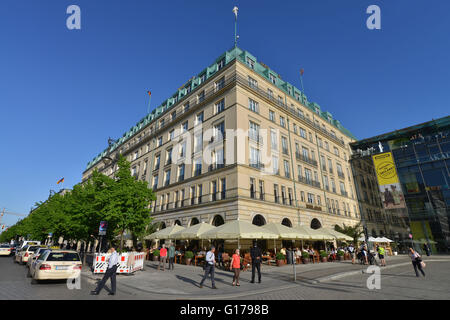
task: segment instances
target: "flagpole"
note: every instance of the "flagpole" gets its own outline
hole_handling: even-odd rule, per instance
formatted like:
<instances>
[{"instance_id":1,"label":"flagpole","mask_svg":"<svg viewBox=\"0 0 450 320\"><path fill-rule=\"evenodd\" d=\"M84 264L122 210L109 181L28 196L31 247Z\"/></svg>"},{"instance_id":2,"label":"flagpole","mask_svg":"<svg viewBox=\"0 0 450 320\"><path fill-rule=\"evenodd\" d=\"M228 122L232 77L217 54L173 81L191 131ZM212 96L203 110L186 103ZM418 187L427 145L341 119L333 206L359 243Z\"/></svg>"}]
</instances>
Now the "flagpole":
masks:
<instances>
[{"instance_id":1,"label":"flagpole","mask_svg":"<svg viewBox=\"0 0 450 320\"><path fill-rule=\"evenodd\" d=\"M234 46L236 49L237 45L237 22L238 8L236 5L233 9L233 13L235 14L235 37L234 35L235 39L234 44L235 44Z\"/></svg>"},{"instance_id":2,"label":"flagpole","mask_svg":"<svg viewBox=\"0 0 450 320\"><path fill-rule=\"evenodd\" d=\"M149 99L147 111L147 114L151 113L150 112L151 96L151 93L149 93Z\"/></svg>"},{"instance_id":3,"label":"flagpole","mask_svg":"<svg viewBox=\"0 0 450 320\"><path fill-rule=\"evenodd\" d=\"M302 92L304 95L303 79L302 81L303 75L303 69L301 69L300 72L300 77Z\"/></svg>"}]
</instances>

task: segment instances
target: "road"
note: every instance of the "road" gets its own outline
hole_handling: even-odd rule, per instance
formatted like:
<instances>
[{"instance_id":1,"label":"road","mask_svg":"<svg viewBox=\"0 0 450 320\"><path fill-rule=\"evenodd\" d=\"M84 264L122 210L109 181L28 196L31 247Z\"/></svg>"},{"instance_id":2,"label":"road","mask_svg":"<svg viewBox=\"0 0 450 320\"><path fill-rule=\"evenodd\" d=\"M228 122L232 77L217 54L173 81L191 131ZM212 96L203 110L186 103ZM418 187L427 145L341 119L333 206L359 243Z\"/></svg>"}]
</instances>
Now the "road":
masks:
<instances>
[{"instance_id":1,"label":"road","mask_svg":"<svg viewBox=\"0 0 450 320\"><path fill-rule=\"evenodd\" d=\"M184 299L212 299L216 300L237 299L260 300L316 300L337 299L341 300L360 299L376 300L395 299L450 299L450 257L431 257L427 260L426 277L416 277L411 264L405 256L389 260L388 267L381 269L381 289L369 290L366 285L369 275L361 273L362 267L348 263L328 263L298 266L298 281L293 284L291 274L292 267L263 267L263 284L249 284L251 272L242 272L241 287L231 287L231 273L227 271L217 270L216 279L219 289L211 291L209 279L203 289L197 287L202 275L202 268L177 264L174 271L158 272L156 263L146 262L146 271L141 271L132 276L118 276L117 295L113 297L107 295L107 291L102 291L99 296L91 296L89 292L95 288L95 283L101 276L91 274L88 269L83 270L80 289L69 290L65 281L46 281L32 286L30 278L26 277L27 270L25 266L14 263L12 257L0 257L0 300L36 299L45 300L102 300L155 299L165 300Z\"/></svg>"}]
</instances>

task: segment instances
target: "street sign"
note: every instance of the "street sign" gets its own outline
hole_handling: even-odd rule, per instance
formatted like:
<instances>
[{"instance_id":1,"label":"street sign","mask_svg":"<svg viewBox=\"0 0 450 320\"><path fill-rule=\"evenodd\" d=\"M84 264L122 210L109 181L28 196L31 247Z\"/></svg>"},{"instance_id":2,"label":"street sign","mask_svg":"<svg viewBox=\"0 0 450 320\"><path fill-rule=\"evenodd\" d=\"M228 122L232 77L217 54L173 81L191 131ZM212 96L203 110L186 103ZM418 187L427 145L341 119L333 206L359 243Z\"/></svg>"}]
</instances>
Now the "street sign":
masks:
<instances>
[{"instance_id":1,"label":"street sign","mask_svg":"<svg viewBox=\"0 0 450 320\"><path fill-rule=\"evenodd\" d=\"M106 235L107 226L107 222L106 221L102 221L100 222L99 231L99 235Z\"/></svg>"}]
</instances>

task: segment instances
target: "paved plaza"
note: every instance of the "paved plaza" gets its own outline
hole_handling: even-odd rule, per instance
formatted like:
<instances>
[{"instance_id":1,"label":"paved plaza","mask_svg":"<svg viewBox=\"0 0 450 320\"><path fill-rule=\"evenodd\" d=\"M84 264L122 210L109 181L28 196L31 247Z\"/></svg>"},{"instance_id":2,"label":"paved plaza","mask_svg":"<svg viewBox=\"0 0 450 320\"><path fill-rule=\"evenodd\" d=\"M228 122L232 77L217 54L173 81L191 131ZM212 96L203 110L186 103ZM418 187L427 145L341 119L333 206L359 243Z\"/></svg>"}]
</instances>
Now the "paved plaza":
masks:
<instances>
[{"instance_id":1,"label":"paved plaza","mask_svg":"<svg viewBox=\"0 0 450 320\"><path fill-rule=\"evenodd\" d=\"M216 300L237 299L262 300L268 299L279 300L342 299L450 299L450 256L433 256L423 258L427 263L425 278L415 276L409 257L405 256L388 257L387 262L388 266L381 268L381 289L368 290L366 283L369 275L362 272L368 266L352 265L350 261L301 265L296 266L297 282L293 281L293 265L278 267L264 265L262 269L262 283L251 284L251 271L241 272L240 287L232 287L232 272L216 269L216 290L211 289L211 281L207 279L202 289L198 287L203 274L202 267L175 264L175 270L157 271L158 262L145 261L145 271L138 271L133 275L117 275L117 293L115 297L108 296L106 290L102 291L99 296L90 296L89 292L95 288L95 284L103 276L92 274L88 268L83 268L80 289L68 290L65 281L47 281L35 285L31 285L31 279L26 277L26 267L13 263L12 258L4 257L0 260L0 299L73 299L104 300L139 299L182 300L212 299Z\"/></svg>"}]
</instances>

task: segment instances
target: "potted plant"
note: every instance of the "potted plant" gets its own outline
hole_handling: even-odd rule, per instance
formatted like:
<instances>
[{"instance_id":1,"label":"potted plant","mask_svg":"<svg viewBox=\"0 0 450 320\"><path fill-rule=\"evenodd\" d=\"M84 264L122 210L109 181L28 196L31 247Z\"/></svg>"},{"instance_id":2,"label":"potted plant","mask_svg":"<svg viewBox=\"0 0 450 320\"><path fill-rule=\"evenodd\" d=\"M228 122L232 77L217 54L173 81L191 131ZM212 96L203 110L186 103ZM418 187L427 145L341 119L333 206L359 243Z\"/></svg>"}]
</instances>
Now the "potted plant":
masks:
<instances>
[{"instance_id":1,"label":"potted plant","mask_svg":"<svg viewBox=\"0 0 450 320\"><path fill-rule=\"evenodd\" d=\"M323 251L325 250L320 250L320 255L322 263L323 262L327 262L327 256L328 256L327 252Z\"/></svg>"},{"instance_id":2,"label":"potted plant","mask_svg":"<svg viewBox=\"0 0 450 320\"><path fill-rule=\"evenodd\" d=\"M276 255L276 260L277 266L281 266L285 264L284 261L286 257L282 253L278 252Z\"/></svg>"},{"instance_id":3,"label":"potted plant","mask_svg":"<svg viewBox=\"0 0 450 320\"><path fill-rule=\"evenodd\" d=\"M185 257L184 255L185 259L186 265L190 265L191 263L192 258L194 257L194 253L191 251L186 251L185 253Z\"/></svg>"},{"instance_id":4,"label":"potted plant","mask_svg":"<svg viewBox=\"0 0 450 320\"><path fill-rule=\"evenodd\" d=\"M157 249L155 249L152 253L153 257L153 261L158 261L160 255L160 251Z\"/></svg>"},{"instance_id":5,"label":"potted plant","mask_svg":"<svg viewBox=\"0 0 450 320\"><path fill-rule=\"evenodd\" d=\"M337 254L338 258L339 262L340 261L344 260L344 256L345 252L342 250L338 250Z\"/></svg>"},{"instance_id":6,"label":"potted plant","mask_svg":"<svg viewBox=\"0 0 450 320\"><path fill-rule=\"evenodd\" d=\"M303 264L308 264L309 262L309 253L305 251L302 251L302 255L301 259Z\"/></svg>"}]
</instances>

